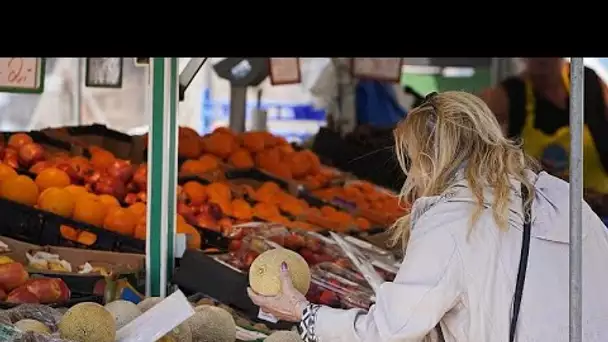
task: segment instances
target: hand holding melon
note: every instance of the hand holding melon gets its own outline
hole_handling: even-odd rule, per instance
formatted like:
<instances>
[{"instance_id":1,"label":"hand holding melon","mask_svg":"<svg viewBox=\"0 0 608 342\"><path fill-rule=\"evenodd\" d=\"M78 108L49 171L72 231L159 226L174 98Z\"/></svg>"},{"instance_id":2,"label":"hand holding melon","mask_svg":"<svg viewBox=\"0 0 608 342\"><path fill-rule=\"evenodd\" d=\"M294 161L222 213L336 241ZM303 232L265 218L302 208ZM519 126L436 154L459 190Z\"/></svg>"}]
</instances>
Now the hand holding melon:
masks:
<instances>
[{"instance_id":1,"label":"hand holding melon","mask_svg":"<svg viewBox=\"0 0 608 342\"><path fill-rule=\"evenodd\" d=\"M248 293L253 302L265 312L271 314L277 318L282 320L294 322L300 321L303 310L308 304L305 295L309 288L311 280L310 270L307 263L298 253L282 248L265 251L253 261L249 271L249 278L250 286Z\"/></svg>"}]
</instances>

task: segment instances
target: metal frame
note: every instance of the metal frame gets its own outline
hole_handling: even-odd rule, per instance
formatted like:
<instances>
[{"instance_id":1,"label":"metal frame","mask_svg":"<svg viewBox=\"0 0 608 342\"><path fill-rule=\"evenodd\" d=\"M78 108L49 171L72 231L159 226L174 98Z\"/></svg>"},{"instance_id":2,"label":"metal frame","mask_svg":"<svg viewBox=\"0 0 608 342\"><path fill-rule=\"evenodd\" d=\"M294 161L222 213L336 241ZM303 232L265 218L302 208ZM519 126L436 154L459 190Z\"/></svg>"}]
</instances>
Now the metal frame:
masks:
<instances>
[{"instance_id":1,"label":"metal frame","mask_svg":"<svg viewBox=\"0 0 608 342\"><path fill-rule=\"evenodd\" d=\"M570 210L570 248L569 258L570 278L569 295L570 319L569 338L570 342L582 342L582 218L583 196L583 138L584 116L584 58L580 57L571 58L570 76L571 83L570 96L570 133L571 137L570 148L570 196L569 200Z\"/></svg>"}]
</instances>

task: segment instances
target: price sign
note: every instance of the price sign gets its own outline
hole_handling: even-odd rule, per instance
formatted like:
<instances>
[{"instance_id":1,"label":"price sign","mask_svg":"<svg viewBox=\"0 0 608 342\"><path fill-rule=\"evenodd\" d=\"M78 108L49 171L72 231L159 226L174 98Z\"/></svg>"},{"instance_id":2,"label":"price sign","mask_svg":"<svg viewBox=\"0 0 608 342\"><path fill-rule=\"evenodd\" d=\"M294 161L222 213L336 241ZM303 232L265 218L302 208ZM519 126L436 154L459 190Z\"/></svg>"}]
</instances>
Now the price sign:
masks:
<instances>
[{"instance_id":1,"label":"price sign","mask_svg":"<svg viewBox=\"0 0 608 342\"><path fill-rule=\"evenodd\" d=\"M108 88L121 88L123 79L123 58L86 58L85 83L85 87Z\"/></svg>"},{"instance_id":2,"label":"price sign","mask_svg":"<svg viewBox=\"0 0 608 342\"><path fill-rule=\"evenodd\" d=\"M12 57L9 58L0 58L0 92L40 93L43 91L44 69L44 58Z\"/></svg>"},{"instance_id":3,"label":"price sign","mask_svg":"<svg viewBox=\"0 0 608 342\"><path fill-rule=\"evenodd\" d=\"M273 85L296 84L301 82L300 67L299 62L299 58L269 58L269 73L272 86Z\"/></svg>"},{"instance_id":4,"label":"price sign","mask_svg":"<svg viewBox=\"0 0 608 342\"><path fill-rule=\"evenodd\" d=\"M400 81L403 58L353 58L351 68L353 76L358 78L397 83Z\"/></svg>"}]
</instances>

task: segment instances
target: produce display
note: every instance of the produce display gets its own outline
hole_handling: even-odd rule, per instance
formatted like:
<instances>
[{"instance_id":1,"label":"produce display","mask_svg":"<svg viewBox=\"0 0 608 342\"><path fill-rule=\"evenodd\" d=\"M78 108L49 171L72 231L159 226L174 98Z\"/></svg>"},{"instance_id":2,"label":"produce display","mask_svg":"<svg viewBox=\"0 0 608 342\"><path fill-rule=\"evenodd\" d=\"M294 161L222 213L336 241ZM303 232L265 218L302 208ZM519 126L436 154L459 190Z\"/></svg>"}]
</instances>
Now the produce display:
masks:
<instances>
[{"instance_id":1,"label":"produce display","mask_svg":"<svg viewBox=\"0 0 608 342\"><path fill-rule=\"evenodd\" d=\"M239 271L248 281L253 290L264 295L276 295L280 290L280 265L285 261L295 287L313 302L339 308L368 308L374 302L374 292L334 240L325 236L329 230L345 235L371 234L378 227L386 227L408 210L407 205L401 205L394 194L365 181L347 180L345 174L322 164L316 154L308 150L299 150L283 139L266 132L236 133L221 127L203 137L191 129L180 126L178 139L179 175L176 197L176 233L187 235L187 249L209 252L208 246L215 247L215 258ZM81 150L49 147L33 133L12 133L0 147L0 205L10 202L18 204L33 215L51 215L57 227L57 236L77 247L110 250L108 245L99 245L106 231L130 241L145 241L147 230L147 164L119 158L108 148L80 142ZM11 308L0 312L0 328L14 329L26 341L115 341L116 332L160 302L161 298L151 297L135 303L126 298L97 303L80 299L73 293L64 277L93 274L110 279L115 275L112 267L92 262L71 262L45 249L28 250L18 263L6 253L11 252L0 243L0 307ZM266 341L300 341L298 334L290 331L275 331L244 312L210 299L205 299L193 304L196 313L157 341L236 341L238 328L268 334ZM395 277L394 261L387 251L379 251L357 245L384 279L391 280ZM268 178L257 178L243 173L238 177L229 177L230 171L248 169L267 174ZM211 238L224 242L226 247L212 244ZM36 244L36 236L28 236Z\"/></svg>"}]
</instances>

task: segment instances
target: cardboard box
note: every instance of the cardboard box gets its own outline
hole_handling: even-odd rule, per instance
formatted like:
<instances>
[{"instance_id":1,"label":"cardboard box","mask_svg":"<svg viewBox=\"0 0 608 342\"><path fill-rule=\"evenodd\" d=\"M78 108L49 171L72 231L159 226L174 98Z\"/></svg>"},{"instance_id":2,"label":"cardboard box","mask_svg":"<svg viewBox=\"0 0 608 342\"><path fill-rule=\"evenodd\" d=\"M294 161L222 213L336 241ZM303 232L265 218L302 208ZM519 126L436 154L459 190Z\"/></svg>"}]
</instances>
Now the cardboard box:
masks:
<instances>
[{"instance_id":1,"label":"cardboard box","mask_svg":"<svg viewBox=\"0 0 608 342\"><path fill-rule=\"evenodd\" d=\"M78 267L88 262L93 266L100 266L115 274L128 275L139 279L142 272L145 271L145 255L90 250L64 247L53 247L49 246L43 247L9 238L0 236L0 241L8 245L10 252L1 254L8 256L12 259L27 266L29 263L26 256L27 252L34 253L37 251L43 251L59 255L61 259L68 261L71 264L73 272L48 271L31 268L26 269L32 274L40 274L52 277L61 277L68 285L72 291L82 293L92 293L96 283L105 277L97 273L81 274L78 273Z\"/></svg>"}]
</instances>

